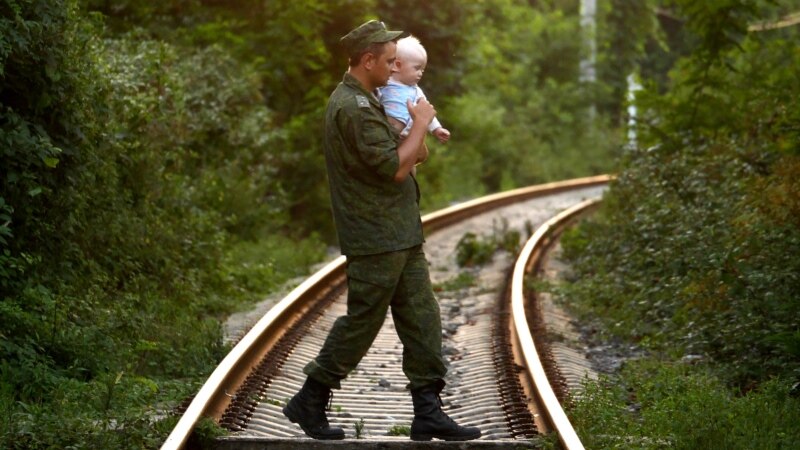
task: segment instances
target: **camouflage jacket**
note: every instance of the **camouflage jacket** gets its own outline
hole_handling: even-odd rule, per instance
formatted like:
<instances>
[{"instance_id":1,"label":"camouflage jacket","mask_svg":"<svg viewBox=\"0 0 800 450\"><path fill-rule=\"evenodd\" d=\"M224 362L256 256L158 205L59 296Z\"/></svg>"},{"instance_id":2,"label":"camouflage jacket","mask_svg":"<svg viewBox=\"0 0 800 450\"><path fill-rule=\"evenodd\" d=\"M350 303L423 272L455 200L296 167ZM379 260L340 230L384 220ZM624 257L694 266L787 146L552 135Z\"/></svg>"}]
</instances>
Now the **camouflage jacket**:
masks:
<instances>
[{"instance_id":1,"label":"camouflage jacket","mask_svg":"<svg viewBox=\"0 0 800 450\"><path fill-rule=\"evenodd\" d=\"M411 174L401 183L395 182L393 178L399 166L399 158L397 152L398 134L387 121L383 108L374 96L363 88L358 80L349 74L345 74L344 78L331 95L326 111L324 145L334 219L342 253L346 255L368 255L409 248L424 242L418 204L419 193L416 181Z\"/></svg>"}]
</instances>

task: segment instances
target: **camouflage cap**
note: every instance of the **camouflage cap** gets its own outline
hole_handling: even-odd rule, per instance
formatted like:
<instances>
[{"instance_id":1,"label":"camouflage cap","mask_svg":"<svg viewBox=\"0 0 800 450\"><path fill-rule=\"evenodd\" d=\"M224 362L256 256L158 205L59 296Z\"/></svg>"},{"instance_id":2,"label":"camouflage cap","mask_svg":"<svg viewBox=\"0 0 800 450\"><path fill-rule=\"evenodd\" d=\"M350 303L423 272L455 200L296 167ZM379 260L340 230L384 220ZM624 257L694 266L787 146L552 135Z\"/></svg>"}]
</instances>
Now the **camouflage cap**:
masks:
<instances>
[{"instance_id":1,"label":"camouflage cap","mask_svg":"<svg viewBox=\"0 0 800 450\"><path fill-rule=\"evenodd\" d=\"M387 30L384 23L376 20L370 20L351 31L340 39L340 41L350 55L366 48L373 43L382 43L391 41L400 37L406 33L402 31L393 31Z\"/></svg>"}]
</instances>

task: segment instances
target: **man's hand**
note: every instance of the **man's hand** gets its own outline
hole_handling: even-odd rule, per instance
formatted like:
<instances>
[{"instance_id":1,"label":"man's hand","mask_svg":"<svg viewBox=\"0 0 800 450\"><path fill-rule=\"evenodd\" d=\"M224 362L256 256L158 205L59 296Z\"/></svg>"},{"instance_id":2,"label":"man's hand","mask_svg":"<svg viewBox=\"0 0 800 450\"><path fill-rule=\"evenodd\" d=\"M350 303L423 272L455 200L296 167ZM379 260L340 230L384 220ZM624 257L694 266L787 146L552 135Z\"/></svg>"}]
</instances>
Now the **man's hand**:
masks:
<instances>
[{"instance_id":1,"label":"man's hand","mask_svg":"<svg viewBox=\"0 0 800 450\"><path fill-rule=\"evenodd\" d=\"M445 143L449 140L451 135L449 131L443 127L438 128L432 132L433 136L437 138L441 143Z\"/></svg>"},{"instance_id":2,"label":"man's hand","mask_svg":"<svg viewBox=\"0 0 800 450\"><path fill-rule=\"evenodd\" d=\"M407 100L407 107L412 120L416 123L418 121L426 126L432 121L436 114L436 111L433 106L424 98L420 98L416 105L412 104L410 99Z\"/></svg>"},{"instance_id":3,"label":"man's hand","mask_svg":"<svg viewBox=\"0 0 800 450\"><path fill-rule=\"evenodd\" d=\"M433 106L426 99L420 99L416 105L412 105L411 101L407 99L407 106L413 123L408 135L400 144L397 149L397 153L399 158L399 165L394 177L395 182L403 182L419 160L423 160L427 157L426 148L423 143L427 133L427 127L435 116L436 112Z\"/></svg>"}]
</instances>

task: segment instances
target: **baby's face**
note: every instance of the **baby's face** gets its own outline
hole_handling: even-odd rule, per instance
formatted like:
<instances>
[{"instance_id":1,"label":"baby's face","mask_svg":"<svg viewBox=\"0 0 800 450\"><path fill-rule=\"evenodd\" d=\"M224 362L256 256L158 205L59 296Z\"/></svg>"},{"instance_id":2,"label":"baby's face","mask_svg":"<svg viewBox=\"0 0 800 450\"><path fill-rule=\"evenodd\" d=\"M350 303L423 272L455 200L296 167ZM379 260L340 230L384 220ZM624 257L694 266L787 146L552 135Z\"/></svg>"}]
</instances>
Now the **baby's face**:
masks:
<instances>
[{"instance_id":1,"label":"baby's face","mask_svg":"<svg viewBox=\"0 0 800 450\"><path fill-rule=\"evenodd\" d=\"M426 61L424 58L413 57L401 60L398 57L395 70L394 79L406 85L414 85L418 83L422 77L426 66Z\"/></svg>"}]
</instances>

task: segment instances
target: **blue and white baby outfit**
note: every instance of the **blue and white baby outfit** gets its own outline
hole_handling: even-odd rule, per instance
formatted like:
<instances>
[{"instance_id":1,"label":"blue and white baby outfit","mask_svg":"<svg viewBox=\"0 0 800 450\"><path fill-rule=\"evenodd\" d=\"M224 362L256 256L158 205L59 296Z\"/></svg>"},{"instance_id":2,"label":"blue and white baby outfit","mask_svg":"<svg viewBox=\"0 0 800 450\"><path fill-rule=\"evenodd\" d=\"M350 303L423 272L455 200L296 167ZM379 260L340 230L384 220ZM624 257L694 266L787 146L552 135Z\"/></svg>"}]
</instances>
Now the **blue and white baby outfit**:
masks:
<instances>
[{"instance_id":1,"label":"blue and white baby outfit","mask_svg":"<svg viewBox=\"0 0 800 450\"><path fill-rule=\"evenodd\" d=\"M420 86L416 85L411 86L389 79L388 84L379 89L380 94L379 99L387 115L405 124L404 129L400 132L401 137L407 136L413 123L406 104L406 101L410 99L414 105L422 98L426 98ZM432 132L442 126L435 116L428 127L428 131Z\"/></svg>"}]
</instances>

